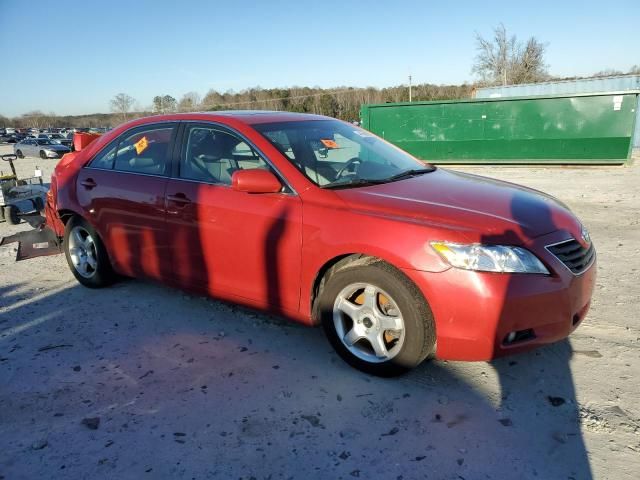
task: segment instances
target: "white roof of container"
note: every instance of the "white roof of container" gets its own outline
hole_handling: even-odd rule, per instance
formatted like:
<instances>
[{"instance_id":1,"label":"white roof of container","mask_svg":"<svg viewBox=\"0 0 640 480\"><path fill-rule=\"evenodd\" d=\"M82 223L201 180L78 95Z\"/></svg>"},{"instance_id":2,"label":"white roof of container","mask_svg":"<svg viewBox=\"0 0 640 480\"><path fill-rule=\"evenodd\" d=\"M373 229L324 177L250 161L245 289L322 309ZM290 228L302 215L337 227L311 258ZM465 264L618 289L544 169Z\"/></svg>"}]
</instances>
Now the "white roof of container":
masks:
<instances>
[{"instance_id":1,"label":"white roof of container","mask_svg":"<svg viewBox=\"0 0 640 480\"><path fill-rule=\"evenodd\" d=\"M538 83L488 87L478 88L475 95L477 99L488 98L515 97L530 96L564 94L585 93L618 92L630 90L640 90L640 75L623 75L616 76L544 82Z\"/></svg>"}]
</instances>

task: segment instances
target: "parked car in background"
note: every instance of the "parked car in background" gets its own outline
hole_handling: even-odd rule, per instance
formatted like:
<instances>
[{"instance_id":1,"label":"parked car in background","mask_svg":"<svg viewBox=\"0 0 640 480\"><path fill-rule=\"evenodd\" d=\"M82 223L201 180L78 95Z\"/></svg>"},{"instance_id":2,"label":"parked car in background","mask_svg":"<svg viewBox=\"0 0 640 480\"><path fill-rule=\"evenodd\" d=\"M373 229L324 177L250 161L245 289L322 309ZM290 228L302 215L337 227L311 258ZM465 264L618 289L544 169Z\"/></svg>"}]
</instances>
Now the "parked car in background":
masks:
<instances>
[{"instance_id":1,"label":"parked car in background","mask_svg":"<svg viewBox=\"0 0 640 480\"><path fill-rule=\"evenodd\" d=\"M23 158L26 156L38 156L43 159L52 158L60 158L65 154L71 152L70 148L59 143L54 143L53 141L46 138L26 138L14 145L14 152L19 158Z\"/></svg>"},{"instance_id":2,"label":"parked car in background","mask_svg":"<svg viewBox=\"0 0 640 480\"><path fill-rule=\"evenodd\" d=\"M72 143L72 139L69 139L65 136L59 133L40 133L37 138L42 139L47 139L51 140L55 143L59 143L68 147L71 149Z\"/></svg>"},{"instance_id":3,"label":"parked car in background","mask_svg":"<svg viewBox=\"0 0 640 480\"><path fill-rule=\"evenodd\" d=\"M224 300L275 312L309 325L322 324L329 340L343 360L364 371L385 376L406 372L430 356L455 360L486 360L560 341L576 329L587 315L596 278L596 252L586 230L566 205L546 194L509 183L427 165L371 133L345 122L317 115L251 111L204 114L165 115L139 119L120 126L60 162L53 173L46 209L48 223L62 240L69 268L80 283L93 288L106 286L114 280L114 273L151 279Z\"/></svg>"},{"instance_id":4,"label":"parked car in background","mask_svg":"<svg viewBox=\"0 0 640 480\"><path fill-rule=\"evenodd\" d=\"M25 135L18 133L12 133L6 132L8 133L0 134L0 143L16 143L23 139Z\"/></svg>"}]
</instances>

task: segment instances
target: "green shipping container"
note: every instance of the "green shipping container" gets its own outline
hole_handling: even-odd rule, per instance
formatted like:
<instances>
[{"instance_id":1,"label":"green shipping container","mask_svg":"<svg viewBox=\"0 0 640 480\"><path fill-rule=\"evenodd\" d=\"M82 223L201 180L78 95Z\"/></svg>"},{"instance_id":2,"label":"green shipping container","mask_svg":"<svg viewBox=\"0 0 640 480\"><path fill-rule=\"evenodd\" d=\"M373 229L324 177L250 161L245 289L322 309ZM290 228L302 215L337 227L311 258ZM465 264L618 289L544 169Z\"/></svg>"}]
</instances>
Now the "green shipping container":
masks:
<instances>
[{"instance_id":1,"label":"green shipping container","mask_svg":"<svg viewBox=\"0 0 640 480\"><path fill-rule=\"evenodd\" d=\"M362 126L421 159L438 163L573 163L622 164L630 157L639 92L612 93L447 101L376 104L366 104L361 107Z\"/></svg>"}]
</instances>

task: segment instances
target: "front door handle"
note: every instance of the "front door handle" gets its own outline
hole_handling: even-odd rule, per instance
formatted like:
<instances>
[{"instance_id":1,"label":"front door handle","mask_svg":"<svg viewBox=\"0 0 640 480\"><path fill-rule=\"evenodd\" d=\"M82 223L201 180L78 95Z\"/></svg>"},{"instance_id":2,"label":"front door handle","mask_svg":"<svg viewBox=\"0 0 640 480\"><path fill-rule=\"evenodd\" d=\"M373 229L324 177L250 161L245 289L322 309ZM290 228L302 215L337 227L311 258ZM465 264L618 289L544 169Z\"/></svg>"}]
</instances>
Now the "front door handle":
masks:
<instances>
[{"instance_id":1,"label":"front door handle","mask_svg":"<svg viewBox=\"0 0 640 480\"><path fill-rule=\"evenodd\" d=\"M80 184L88 190L95 188L97 185L97 183L91 178L87 178L87 179L80 182Z\"/></svg>"}]
</instances>

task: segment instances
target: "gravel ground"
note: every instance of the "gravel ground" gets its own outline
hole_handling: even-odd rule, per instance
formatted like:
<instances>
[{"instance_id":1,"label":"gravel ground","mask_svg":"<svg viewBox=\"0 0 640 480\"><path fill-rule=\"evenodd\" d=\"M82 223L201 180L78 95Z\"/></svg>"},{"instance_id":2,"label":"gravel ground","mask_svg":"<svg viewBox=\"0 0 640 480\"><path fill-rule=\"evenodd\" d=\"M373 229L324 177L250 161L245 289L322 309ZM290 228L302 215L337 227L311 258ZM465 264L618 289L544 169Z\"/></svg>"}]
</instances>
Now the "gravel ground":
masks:
<instances>
[{"instance_id":1,"label":"gravel ground","mask_svg":"<svg viewBox=\"0 0 640 480\"><path fill-rule=\"evenodd\" d=\"M482 166L459 169L520 183L551 193L569 204L589 228L599 253L599 276L591 313L570 340L532 352L487 363L429 361L402 379L377 379L347 367L333 352L321 331L142 281L127 280L99 292L78 286L61 255L14 263L15 247L0 247L0 479L65 478L197 478L279 479L284 478L485 479L524 478L553 479L636 479L640 468L640 372L638 302L640 295L640 259L639 197L640 167L544 168ZM20 175L31 175L36 163L49 175L55 160L23 159L17 165ZM0 224L0 236L27 228ZM0 154L12 148L0 145Z\"/></svg>"}]
</instances>

